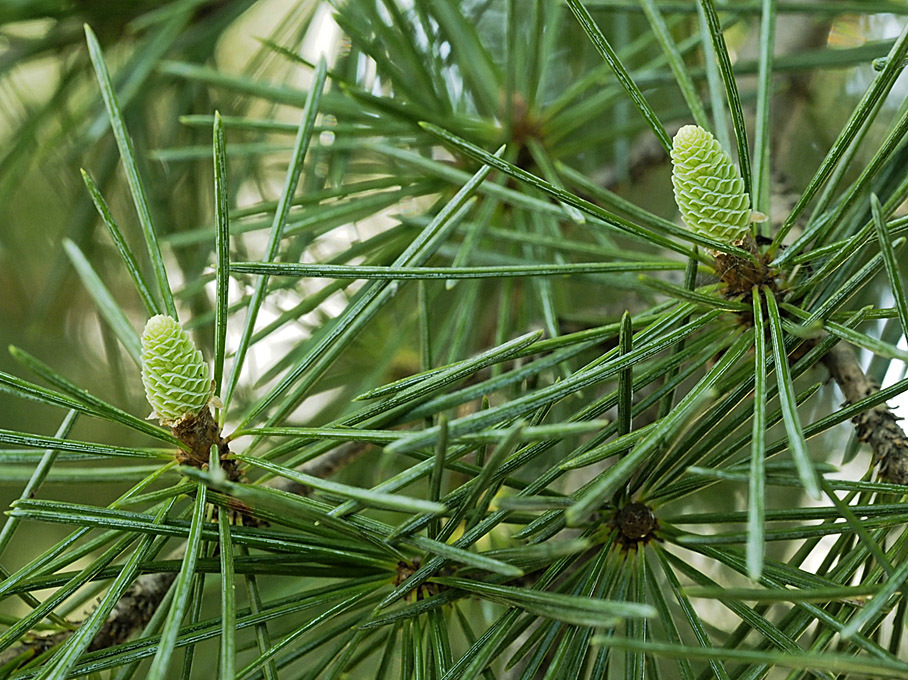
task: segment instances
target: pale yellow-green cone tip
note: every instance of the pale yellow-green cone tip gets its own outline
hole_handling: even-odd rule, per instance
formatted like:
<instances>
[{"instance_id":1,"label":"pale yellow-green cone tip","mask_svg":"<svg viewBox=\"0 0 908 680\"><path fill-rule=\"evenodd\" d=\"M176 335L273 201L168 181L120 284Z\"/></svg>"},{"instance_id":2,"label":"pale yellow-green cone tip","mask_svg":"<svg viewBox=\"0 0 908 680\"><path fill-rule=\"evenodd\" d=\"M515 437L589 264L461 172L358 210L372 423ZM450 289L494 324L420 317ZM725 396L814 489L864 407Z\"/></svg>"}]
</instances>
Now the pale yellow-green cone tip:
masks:
<instances>
[{"instance_id":1,"label":"pale yellow-green cone tip","mask_svg":"<svg viewBox=\"0 0 908 680\"><path fill-rule=\"evenodd\" d=\"M752 216L749 196L744 192L744 183L736 166L712 134L696 125L686 125L679 130L673 140L671 155L673 165L672 180L676 202L687 226L694 231L726 243L736 242L749 233Z\"/></svg>"},{"instance_id":2,"label":"pale yellow-green cone tip","mask_svg":"<svg viewBox=\"0 0 908 680\"><path fill-rule=\"evenodd\" d=\"M147 399L162 424L172 425L191 415L197 414L207 405L211 395L211 383L208 366L189 336L176 320L166 315L156 315L147 322L141 338L142 379Z\"/></svg>"}]
</instances>

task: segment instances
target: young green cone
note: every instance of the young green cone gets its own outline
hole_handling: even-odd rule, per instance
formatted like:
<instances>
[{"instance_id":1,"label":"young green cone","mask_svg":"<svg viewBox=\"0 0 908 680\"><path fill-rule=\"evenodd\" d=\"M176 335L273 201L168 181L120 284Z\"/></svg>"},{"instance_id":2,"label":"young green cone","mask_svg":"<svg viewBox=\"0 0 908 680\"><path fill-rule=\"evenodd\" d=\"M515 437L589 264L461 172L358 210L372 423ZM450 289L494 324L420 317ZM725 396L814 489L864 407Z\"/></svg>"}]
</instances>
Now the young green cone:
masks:
<instances>
[{"instance_id":1,"label":"young green cone","mask_svg":"<svg viewBox=\"0 0 908 680\"><path fill-rule=\"evenodd\" d=\"M726 243L735 243L750 233L752 214L749 196L744 192L744 183L737 168L716 139L707 131L695 125L685 125L674 136L671 154L673 166L672 177L675 199L685 223L694 231Z\"/></svg>"},{"instance_id":2,"label":"young green cone","mask_svg":"<svg viewBox=\"0 0 908 680\"><path fill-rule=\"evenodd\" d=\"M147 322L141 340L142 379L148 401L162 424L173 425L188 416L197 414L208 404L211 394L211 382L207 363L186 332L175 319L165 315L156 315Z\"/></svg>"}]
</instances>

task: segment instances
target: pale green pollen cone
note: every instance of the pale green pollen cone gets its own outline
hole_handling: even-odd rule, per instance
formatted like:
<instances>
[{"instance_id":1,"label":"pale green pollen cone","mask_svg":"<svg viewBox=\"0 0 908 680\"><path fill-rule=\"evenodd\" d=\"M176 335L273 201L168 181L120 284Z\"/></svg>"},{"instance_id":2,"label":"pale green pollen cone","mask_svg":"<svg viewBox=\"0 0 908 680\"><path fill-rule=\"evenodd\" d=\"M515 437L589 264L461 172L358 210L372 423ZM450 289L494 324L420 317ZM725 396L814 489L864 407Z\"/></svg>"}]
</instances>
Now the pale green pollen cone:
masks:
<instances>
[{"instance_id":1,"label":"pale green pollen cone","mask_svg":"<svg viewBox=\"0 0 908 680\"><path fill-rule=\"evenodd\" d=\"M147 399L162 424L173 425L189 416L199 413L208 403L211 396L211 382L209 368L202 355L186 332L174 318L164 315L156 315L147 322L141 338L142 379Z\"/></svg>"},{"instance_id":2,"label":"pale green pollen cone","mask_svg":"<svg viewBox=\"0 0 908 680\"><path fill-rule=\"evenodd\" d=\"M696 125L686 125L679 130L673 139L671 157L673 165L672 180L676 202L687 226L694 231L729 244L739 242L750 233L750 227L753 217L749 196L744 192L744 183L736 166L712 134Z\"/></svg>"}]
</instances>

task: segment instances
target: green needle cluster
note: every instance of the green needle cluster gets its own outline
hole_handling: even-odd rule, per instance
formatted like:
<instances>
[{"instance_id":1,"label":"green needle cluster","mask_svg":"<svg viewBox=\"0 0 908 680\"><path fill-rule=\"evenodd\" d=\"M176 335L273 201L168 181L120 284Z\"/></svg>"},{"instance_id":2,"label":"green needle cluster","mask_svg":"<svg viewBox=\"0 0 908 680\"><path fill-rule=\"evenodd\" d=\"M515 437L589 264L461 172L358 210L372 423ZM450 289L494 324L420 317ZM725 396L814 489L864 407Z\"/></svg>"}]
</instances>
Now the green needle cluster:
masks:
<instances>
[{"instance_id":1,"label":"green needle cluster","mask_svg":"<svg viewBox=\"0 0 908 680\"><path fill-rule=\"evenodd\" d=\"M174 318L166 315L155 315L147 322L141 338L142 377L147 399L162 423L171 424L178 422L188 415L198 413L209 401L211 390L209 367L187 333Z\"/></svg>"},{"instance_id":2,"label":"green needle cluster","mask_svg":"<svg viewBox=\"0 0 908 680\"><path fill-rule=\"evenodd\" d=\"M908 2L885 0L778 0L485 0L349 0L332 2L333 31L310 0L162 0L130 3L123 17L98 2L0 1L0 32L16 36L0 65L13 115L0 136L0 281L0 332L38 344L36 356L10 346L19 373L0 372L0 679L85 677L292 680L299 678L603 678L908 678L908 503L908 432L887 405L908 393L908 378L876 386L908 361L908 286L905 280L908 109L889 106L908 57ZM861 33L855 47L823 43L844 19ZM131 399L138 371L154 413L146 421ZM87 197L64 181L84 155ZM97 23L113 73L91 28L84 49L73 24ZM51 76L24 90L16 82L34 63ZM875 57L885 60L860 95L853 87ZM818 127L804 95L828 108L828 123ZM756 233L762 211L782 218ZM66 234L62 253L38 247ZM673 195L664 183L668 156L673 160ZM828 375L848 401L822 387Z\"/></svg>"},{"instance_id":3,"label":"green needle cluster","mask_svg":"<svg viewBox=\"0 0 908 680\"><path fill-rule=\"evenodd\" d=\"M737 242L749 232L752 214L749 197L745 191L743 180L737 168L712 134L697 125L686 125L679 130L672 142L671 156L673 165L672 180L676 202L685 222L691 230L728 243Z\"/></svg>"}]
</instances>

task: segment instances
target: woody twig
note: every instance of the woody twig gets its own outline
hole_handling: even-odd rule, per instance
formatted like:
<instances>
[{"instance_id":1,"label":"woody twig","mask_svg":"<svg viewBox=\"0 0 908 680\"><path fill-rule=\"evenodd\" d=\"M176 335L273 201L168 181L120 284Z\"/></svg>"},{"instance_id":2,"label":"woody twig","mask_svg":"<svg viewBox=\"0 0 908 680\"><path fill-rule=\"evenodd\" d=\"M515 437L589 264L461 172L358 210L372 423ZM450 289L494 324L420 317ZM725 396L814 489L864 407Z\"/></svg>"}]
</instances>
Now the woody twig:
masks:
<instances>
[{"instance_id":1,"label":"woody twig","mask_svg":"<svg viewBox=\"0 0 908 680\"><path fill-rule=\"evenodd\" d=\"M908 437L898 423L898 419L884 402L851 418L858 440L871 446L881 479L887 482L908 486ZM852 350L846 345L839 343L824 356L823 362L848 402L852 403L878 392L880 387L865 374Z\"/></svg>"}]
</instances>

